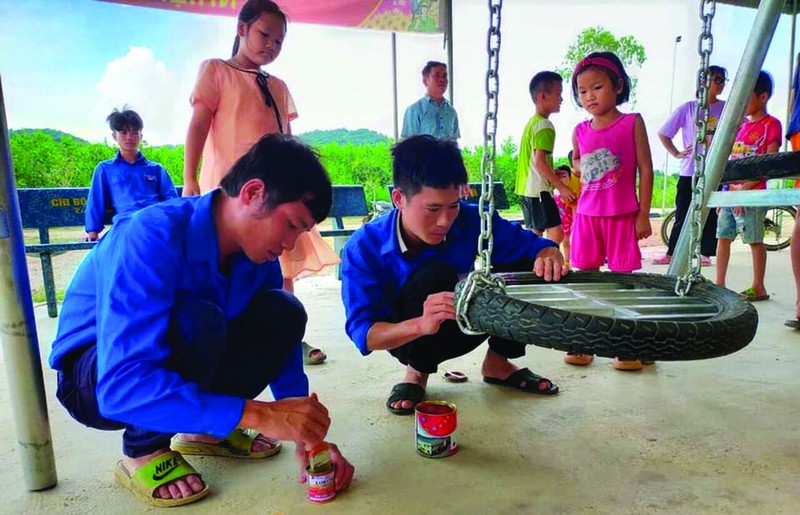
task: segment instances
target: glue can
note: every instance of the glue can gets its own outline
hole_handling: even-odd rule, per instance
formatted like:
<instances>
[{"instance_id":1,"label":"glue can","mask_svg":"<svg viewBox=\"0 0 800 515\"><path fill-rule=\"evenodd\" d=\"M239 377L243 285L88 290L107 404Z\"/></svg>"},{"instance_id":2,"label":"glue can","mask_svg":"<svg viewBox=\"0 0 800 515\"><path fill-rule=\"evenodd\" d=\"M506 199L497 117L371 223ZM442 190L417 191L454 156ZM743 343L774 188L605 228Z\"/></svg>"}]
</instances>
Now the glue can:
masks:
<instances>
[{"instance_id":1,"label":"glue can","mask_svg":"<svg viewBox=\"0 0 800 515\"><path fill-rule=\"evenodd\" d=\"M324 442L321 442L308 451L309 464L306 470L308 491L308 500L315 503L325 503L334 499L336 494L335 481L335 472L330 455L330 446Z\"/></svg>"},{"instance_id":2,"label":"glue can","mask_svg":"<svg viewBox=\"0 0 800 515\"><path fill-rule=\"evenodd\" d=\"M415 409L416 413L415 435L416 439L416 450L419 455L430 458L441 458L451 456L457 452L458 446L456 439L457 417L457 408L455 404L443 401L426 401L418 404Z\"/></svg>"}]
</instances>

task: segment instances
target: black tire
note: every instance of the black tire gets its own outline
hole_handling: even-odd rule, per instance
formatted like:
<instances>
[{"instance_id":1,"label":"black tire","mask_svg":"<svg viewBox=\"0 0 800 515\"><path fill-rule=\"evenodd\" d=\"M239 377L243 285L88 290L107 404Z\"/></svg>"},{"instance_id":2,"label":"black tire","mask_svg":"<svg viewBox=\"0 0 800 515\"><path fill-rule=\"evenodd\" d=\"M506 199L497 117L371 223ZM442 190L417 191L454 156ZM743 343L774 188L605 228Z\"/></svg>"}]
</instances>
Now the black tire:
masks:
<instances>
[{"instance_id":1,"label":"black tire","mask_svg":"<svg viewBox=\"0 0 800 515\"><path fill-rule=\"evenodd\" d=\"M777 179L796 177L797 171L800 167L800 152L783 152L779 153L755 155L727 162L723 174L722 183L732 182Z\"/></svg>"},{"instance_id":2,"label":"black tire","mask_svg":"<svg viewBox=\"0 0 800 515\"><path fill-rule=\"evenodd\" d=\"M796 209L789 206L770 207L767 211L765 219L765 225L764 244L767 251L778 251L789 247L791 243L792 235L796 214Z\"/></svg>"},{"instance_id":3,"label":"black tire","mask_svg":"<svg viewBox=\"0 0 800 515\"><path fill-rule=\"evenodd\" d=\"M677 211L673 210L663 219L660 232L662 240L664 245L668 245L671 232L675 221L676 212Z\"/></svg>"},{"instance_id":4,"label":"black tire","mask_svg":"<svg viewBox=\"0 0 800 515\"><path fill-rule=\"evenodd\" d=\"M707 359L730 354L746 346L755 336L759 316L752 305L733 292L704 281L693 285L689 297L698 297L717 306L718 314L708 319L691 321L681 320L671 321L639 319L622 319L584 314L543 306L514 298L497 291L481 288L476 291L467 310L467 317L477 330L519 342L564 351L608 357L632 358L650 361L670 361ZM566 283L611 282L631 287L642 286L674 291L676 277L663 275L592 272L572 272L561 281ZM540 284L545 281L531 273L498 274L509 284ZM463 292L463 281L456 287L456 299Z\"/></svg>"}]
</instances>

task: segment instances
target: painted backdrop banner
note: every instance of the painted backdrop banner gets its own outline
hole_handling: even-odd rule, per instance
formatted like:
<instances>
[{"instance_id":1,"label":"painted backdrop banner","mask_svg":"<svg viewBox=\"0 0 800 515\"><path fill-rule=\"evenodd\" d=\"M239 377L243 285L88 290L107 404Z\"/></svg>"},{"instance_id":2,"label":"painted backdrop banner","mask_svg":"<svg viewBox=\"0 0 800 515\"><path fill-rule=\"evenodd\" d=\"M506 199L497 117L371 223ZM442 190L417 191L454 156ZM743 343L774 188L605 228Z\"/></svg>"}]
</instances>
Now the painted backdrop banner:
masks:
<instances>
[{"instance_id":1,"label":"painted backdrop banner","mask_svg":"<svg viewBox=\"0 0 800 515\"><path fill-rule=\"evenodd\" d=\"M415 32L434 33L443 31L442 0L330 0L320 1L298 0L276 0L288 16L290 22L308 23L399 32ZM98 0L107 2L211 15L237 16L245 0Z\"/></svg>"}]
</instances>

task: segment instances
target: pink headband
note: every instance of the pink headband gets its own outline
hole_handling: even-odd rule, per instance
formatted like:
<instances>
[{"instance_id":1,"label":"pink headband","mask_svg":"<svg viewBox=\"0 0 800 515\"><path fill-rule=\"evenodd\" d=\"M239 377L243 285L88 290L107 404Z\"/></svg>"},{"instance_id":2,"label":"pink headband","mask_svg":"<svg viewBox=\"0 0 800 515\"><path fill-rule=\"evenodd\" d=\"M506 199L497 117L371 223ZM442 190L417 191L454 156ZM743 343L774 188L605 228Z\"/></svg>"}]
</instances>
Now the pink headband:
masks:
<instances>
[{"instance_id":1,"label":"pink headband","mask_svg":"<svg viewBox=\"0 0 800 515\"><path fill-rule=\"evenodd\" d=\"M618 77L622 78L622 74L618 66L614 64L611 60L601 57L586 57L576 65L573 75L577 75L585 68L592 65L598 66L606 68L615 73Z\"/></svg>"}]
</instances>

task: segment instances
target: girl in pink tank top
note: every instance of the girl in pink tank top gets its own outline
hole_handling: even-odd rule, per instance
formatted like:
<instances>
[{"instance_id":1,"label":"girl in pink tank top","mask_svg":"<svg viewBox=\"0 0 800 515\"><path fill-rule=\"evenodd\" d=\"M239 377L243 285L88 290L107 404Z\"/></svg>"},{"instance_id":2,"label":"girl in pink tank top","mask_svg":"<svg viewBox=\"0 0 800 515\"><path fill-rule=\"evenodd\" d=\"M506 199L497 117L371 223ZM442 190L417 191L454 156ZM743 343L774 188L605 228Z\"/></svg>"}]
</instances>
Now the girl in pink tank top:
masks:
<instances>
[{"instance_id":1,"label":"girl in pink tank top","mask_svg":"<svg viewBox=\"0 0 800 515\"><path fill-rule=\"evenodd\" d=\"M638 113L623 114L616 107L630 99L630 80L619 58L611 52L594 52L578 63L572 77L573 97L593 118L576 125L573 135L573 165L581 178L582 190L574 217L570 262L574 267L585 270L598 270L607 259L609 270L617 272L631 272L641 268L641 253L637 241L652 235L649 215L653 184L652 160L644 122ZM627 370L641 369L642 364L632 356L614 360L615 368ZM585 365L591 362L591 356L569 354L564 358L568 363ZM638 199L636 185L638 172L639 176Z\"/></svg>"}]
</instances>

